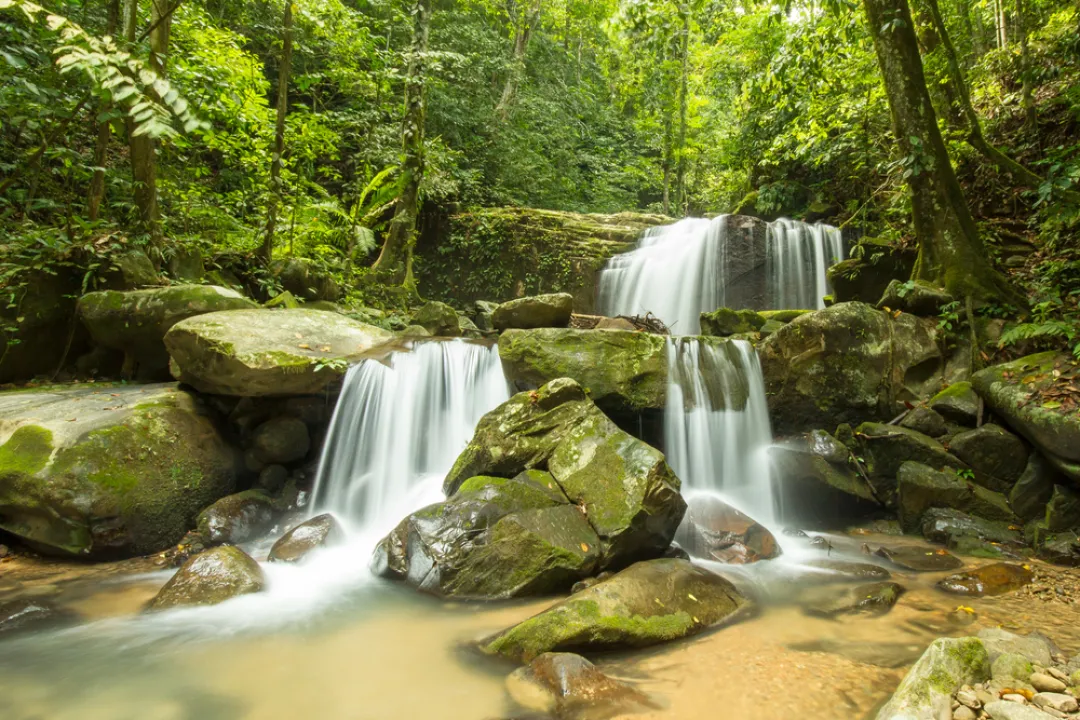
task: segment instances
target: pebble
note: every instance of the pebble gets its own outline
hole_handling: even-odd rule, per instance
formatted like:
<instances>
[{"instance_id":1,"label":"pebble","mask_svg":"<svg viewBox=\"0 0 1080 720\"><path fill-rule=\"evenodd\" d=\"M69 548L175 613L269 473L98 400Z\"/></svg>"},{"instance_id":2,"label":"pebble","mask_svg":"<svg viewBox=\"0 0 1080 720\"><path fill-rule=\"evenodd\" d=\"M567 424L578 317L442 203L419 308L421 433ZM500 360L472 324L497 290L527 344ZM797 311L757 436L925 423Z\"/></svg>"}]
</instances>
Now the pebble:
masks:
<instances>
[{"instance_id":1,"label":"pebble","mask_svg":"<svg viewBox=\"0 0 1080 720\"><path fill-rule=\"evenodd\" d=\"M1054 693L1062 693L1066 689L1067 685L1063 682L1047 674L1037 672L1031 675L1029 681L1032 686L1039 692Z\"/></svg>"},{"instance_id":2,"label":"pebble","mask_svg":"<svg viewBox=\"0 0 1080 720\"><path fill-rule=\"evenodd\" d=\"M1066 713L1076 712L1080 707L1076 699L1069 695L1055 692L1040 692L1033 697L1033 703L1037 706L1044 709L1053 709L1059 712Z\"/></svg>"},{"instance_id":3,"label":"pebble","mask_svg":"<svg viewBox=\"0 0 1080 720\"><path fill-rule=\"evenodd\" d=\"M1069 681L1069 676L1060 670L1056 668L1050 668L1045 672L1052 677L1062 682L1067 684Z\"/></svg>"},{"instance_id":4,"label":"pebble","mask_svg":"<svg viewBox=\"0 0 1080 720\"><path fill-rule=\"evenodd\" d=\"M977 713L971 708L964 705L961 705L952 712L952 720L977 720Z\"/></svg>"},{"instance_id":5,"label":"pebble","mask_svg":"<svg viewBox=\"0 0 1080 720\"><path fill-rule=\"evenodd\" d=\"M1012 693L1001 695L1001 699L1004 701L1011 702L1019 704L1026 704L1027 700L1023 695Z\"/></svg>"},{"instance_id":6,"label":"pebble","mask_svg":"<svg viewBox=\"0 0 1080 720\"><path fill-rule=\"evenodd\" d=\"M962 705L972 709L978 709L983 705L975 691L972 687L964 686L956 693L956 700Z\"/></svg>"}]
</instances>

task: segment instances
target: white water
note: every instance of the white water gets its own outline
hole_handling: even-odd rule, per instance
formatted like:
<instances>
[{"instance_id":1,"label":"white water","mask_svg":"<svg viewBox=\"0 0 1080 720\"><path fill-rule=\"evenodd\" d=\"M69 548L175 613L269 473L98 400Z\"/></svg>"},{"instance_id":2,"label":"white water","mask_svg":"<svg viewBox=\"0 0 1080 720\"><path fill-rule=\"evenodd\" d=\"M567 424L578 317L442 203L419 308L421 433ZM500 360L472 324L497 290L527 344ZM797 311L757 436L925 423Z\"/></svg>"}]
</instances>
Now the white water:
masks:
<instances>
[{"instance_id":1,"label":"white water","mask_svg":"<svg viewBox=\"0 0 1080 720\"><path fill-rule=\"evenodd\" d=\"M611 259L600 274L598 306L600 313L609 316L654 314L677 334L692 335L700 332L699 315L727 305L725 287L738 279L729 267L728 254L730 215L713 219L687 218L668 226L649 229L642 236L636 249ZM767 291L766 306L757 309L795 309L824 307L822 299L828 292L826 269L843 258L843 245L840 231L830 226L782 219L768 225L764 250Z\"/></svg>"}]
</instances>

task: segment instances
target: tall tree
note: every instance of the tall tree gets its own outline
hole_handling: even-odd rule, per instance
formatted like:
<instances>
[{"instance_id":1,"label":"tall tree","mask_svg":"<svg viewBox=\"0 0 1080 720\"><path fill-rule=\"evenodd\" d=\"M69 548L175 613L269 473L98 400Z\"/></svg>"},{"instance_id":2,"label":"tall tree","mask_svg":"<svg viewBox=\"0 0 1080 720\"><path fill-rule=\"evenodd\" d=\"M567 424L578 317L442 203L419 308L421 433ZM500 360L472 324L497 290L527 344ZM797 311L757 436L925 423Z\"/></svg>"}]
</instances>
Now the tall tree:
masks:
<instances>
[{"instance_id":1,"label":"tall tree","mask_svg":"<svg viewBox=\"0 0 1080 720\"><path fill-rule=\"evenodd\" d=\"M1015 0L1015 31L1020 40L1020 68L1022 87L1022 104L1025 111L1027 122L1030 130L1036 130L1038 121L1033 95L1030 73L1030 61L1026 23L1024 4L1023 0Z\"/></svg>"},{"instance_id":2,"label":"tall tree","mask_svg":"<svg viewBox=\"0 0 1080 720\"><path fill-rule=\"evenodd\" d=\"M94 156L94 169L88 194L88 216L93 221L99 219L101 204L104 198L105 190L105 167L111 134L111 122L107 119L97 121L97 135ZM107 34L114 37L119 29L120 13L120 0L107 0ZM108 107L103 107L102 112L108 111Z\"/></svg>"},{"instance_id":3,"label":"tall tree","mask_svg":"<svg viewBox=\"0 0 1080 720\"><path fill-rule=\"evenodd\" d=\"M679 214L686 212L687 126L688 120L689 60L690 20L690 8L683 2L679 7L681 23L679 46L680 75L679 88L679 124L677 146L676 209Z\"/></svg>"},{"instance_id":4,"label":"tall tree","mask_svg":"<svg viewBox=\"0 0 1080 720\"><path fill-rule=\"evenodd\" d=\"M284 10L282 28L282 49L279 66L276 115L275 138L270 173L270 192L266 225L260 255L268 266L272 260L278 209L283 193L282 180L281 176L285 143L286 120L288 111L288 87L290 78L293 52L293 0L286 0Z\"/></svg>"},{"instance_id":5,"label":"tall tree","mask_svg":"<svg viewBox=\"0 0 1080 720\"><path fill-rule=\"evenodd\" d=\"M920 252L912 277L941 285L957 296L981 300L996 296L1019 301L1018 295L991 265L952 165L940 132L927 87L908 0L862 0L889 102L897 143L904 157L905 175L911 198L913 224Z\"/></svg>"},{"instance_id":6,"label":"tall tree","mask_svg":"<svg viewBox=\"0 0 1080 720\"><path fill-rule=\"evenodd\" d=\"M425 64L430 32L431 0L415 0L411 13L413 19L411 47L405 83L405 107L402 125L402 150L404 157L402 168L402 191L380 254L373 266L377 276L387 282L399 283L409 288L416 286L412 272L413 251L416 242L417 222L420 201L419 193L425 170L424 143L425 109Z\"/></svg>"},{"instance_id":7,"label":"tall tree","mask_svg":"<svg viewBox=\"0 0 1080 720\"><path fill-rule=\"evenodd\" d=\"M496 109L498 116L505 121L525 75L526 65L526 57L531 36L540 19L542 8L542 0L528 0L528 4L523 1L508 0L508 8L514 31L512 60L505 84Z\"/></svg>"}]
</instances>

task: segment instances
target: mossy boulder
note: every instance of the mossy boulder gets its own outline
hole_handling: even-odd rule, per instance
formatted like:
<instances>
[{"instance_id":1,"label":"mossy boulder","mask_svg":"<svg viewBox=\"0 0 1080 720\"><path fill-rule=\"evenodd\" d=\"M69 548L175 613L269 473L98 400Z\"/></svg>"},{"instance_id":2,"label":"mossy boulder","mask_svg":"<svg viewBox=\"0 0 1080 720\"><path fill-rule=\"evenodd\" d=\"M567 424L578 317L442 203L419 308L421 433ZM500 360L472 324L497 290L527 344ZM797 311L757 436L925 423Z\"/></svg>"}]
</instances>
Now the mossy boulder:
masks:
<instances>
[{"instance_id":1,"label":"mossy boulder","mask_svg":"<svg viewBox=\"0 0 1080 720\"><path fill-rule=\"evenodd\" d=\"M195 396L172 384L107 387L89 386L0 394L0 415L6 420L0 434L0 526L43 552L98 559L155 553L175 544L192 527L198 511L234 490L238 465L235 451L225 442L208 411Z\"/></svg>"},{"instance_id":2,"label":"mossy boulder","mask_svg":"<svg viewBox=\"0 0 1080 720\"><path fill-rule=\"evenodd\" d=\"M1080 528L1080 495L1076 491L1061 485L1056 485L1046 506L1045 515L1045 522L1047 530L1052 533Z\"/></svg>"},{"instance_id":3,"label":"mossy boulder","mask_svg":"<svg viewBox=\"0 0 1080 720\"><path fill-rule=\"evenodd\" d=\"M238 544L257 539L270 530L279 513L273 498L262 490L251 489L222 498L199 513L196 523L199 532L208 545Z\"/></svg>"},{"instance_id":4,"label":"mossy boulder","mask_svg":"<svg viewBox=\"0 0 1080 720\"><path fill-rule=\"evenodd\" d=\"M305 305L289 291L286 290L279 293L265 302L263 307L267 309L289 309L289 310L301 308ZM312 309L321 309L319 308L309 308Z\"/></svg>"},{"instance_id":5,"label":"mossy boulder","mask_svg":"<svg viewBox=\"0 0 1080 720\"><path fill-rule=\"evenodd\" d=\"M193 285L178 285L168 287L129 291L104 291L89 293L81 298L78 305L79 317L95 342L102 346L124 352L138 367L138 376L157 379L168 378L168 355L164 343L165 334L177 323L187 318L218 311L256 308L256 304L233 290L215 286Z\"/></svg>"},{"instance_id":6,"label":"mossy boulder","mask_svg":"<svg viewBox=\"0 0 1080 720\"><path fill-rule=\"evenodd\" d=\"M724 307L711 312L703 312L700 316L701 335L710 336L726 337L743 333L755 332L761 329L767 320L763 315L753 310L736 310Z\"/></svg>"},{"instance_id":7,"label":"mossy boulder","mask_svg":"<svg viewBox=\"0 0 1080 720\"><path fill-rule=\"evenodd\" d=\"M283 288L297 298L307 301L327 301L336 302L342 295L341 289L331 272L319 266L311 260L303 258L289 258L272 263L271 273L276 276Z\"/></svg>"},{"instance_id":8,"label":"mossy boulder","mask_svg":"<svg viewBox=\"0 0 1080 720\"><path fill-rule=\"evenodd\" d=\"M140 250L133 249L118 254L110 258L105 268L99 272L99 279L106 288L114 290L131 290L161 284L161 278L148 256Z\"/></svg>"},{"instance_id":9,"label":"mossy boulder","mask_svg":"<svg viewBox=\"0 0 1080 720\"><path fill-rule=\"evenodd\" d=\"M907 461L899 469L897 479L897 503L901 523L906 531L913 532L918 529L924 512L931 508L952 508L977 517L1008 522L1020 522L1010 508L1004 495L994 492L961 477L955 472L940 472L920 463Z\"/></svg>"},{"instance_id":10,"label":"mossy boulder","mask_svg":"<svg viewBox=\"0 0 1080 720\"><path fill-rule=\"evenodd\" d=\"M811 309L782 309L778 310L764 310L756 311L756 314L763 318L767 322L774 321L782 324L786 324L806 314L813 312Z\"/></svg>"},{"instance_id":11,"label":"mossy boulder","mask_svg":"<svg viewBox=\"0 0 1080 720\"><path fill-rule=\"evenodd\" d=\"M976 479L991 489L1001 492L1008 492L1019 479L1027 466L1029 451L1028 447L1020 438L997 425L988 423L978 428L955 435L949 440L949 451L976 471Z\"/></svg>"},{"instance_id":12,"label":"mossy boulder","mask_svg":"<svg viewBox=\"0 0 1080 720\"><path fill-rule=\"evenodd\" d=\"M942 638L935 640L908 672L891 698L876 716L876 720L937 720L951 711L952 696L961 686L984 682L990 678L990 659L986 648L980 639L972 637L960 638Z\"/></svg>"},{"instance_id":13,"label":"mossy boulder","mask_svg":"<svg viewBox=\"0 0 1080 720\"><path fill-rule=\"evenodd\" d=\"M997 558L1002 557L1007 553L1016 554L1022 552L1024 545L1023 533L1008 521L990 520L973 516L949 507L927 509L923 514L920 526L922 535L929 541L942 544L952 550L968 555Z\"/></svg>"},{"instance_id":14,"label":"mossy boulder","mask_svg":"<svg viewBox=\"0 0 1080 720\"><path fill-rule=\"evenodd\" d=\"M216 605L230 599L263 590L265 579L262 569L251 557L235 546L220 546L206 551L187 560L148 605L148 611L160 611L180 607Z\"/></svg>"},{"instance_id":15,"label":"mossy boulder","mask_svg":"<svg viewBox=\"0 0 1080 720\"><path fill-rule=\"evenodd\" d=\"M1054 486L1063 483L1062 475L1038 452L1031 452L1025 469L1010 491L1009 500L1011 506L1018 516L1025 520L1032 520L1044 516L1046 505L1053 494Z\"/></svg>"},{"instance_id":16,"label":"mossy boulder","mask_svg":"<svg viewBox=\"0 0 1080 720\"><path fill-rule=\"evenodd\" d=\"M528 663L543 653L570 649L587 653L617 649L649 646L693 635L737 616L752 605L729 581L685 560L660 559L637 563L607 579L573 595L568 599L482 642L481 651Z\"/></svg>"},{"instance_id":17,"label":"mossy boulder","mask_svg":"<svg viewBox=\"0 0 1080 720\"><path fill-rule=\"evenodd\" d=\"M460 320L457 311L448 304L432 300L424 305L413 314L411 324L421 326L433 336L456 337L461 335Z\"/></svg>"},{"instance_id":18,"label":"mossy boulder","mask_svg":"<svg viewBox=\"0 0 1080 720\"><path fill-rule=\"evenodd\" d=\"M583 388L572 380L564 378L547 383L537 391L520 393L482 418L471 442L459 457L444 482L444 491L451 497L468 478L479 475L512 476L526 469L548 470L571 503L585 508L588 521L601 539L601 567L623 566L634 560L658 556L668 547L687 507L679 493L680 483L668 465L662 453L620 429L587 398Z\"/></svg>"},{"instance_id":19,"label":"mossy boulder","mask_svg":"<svg viewBox=\"0 0 1080 720\"><path fill-rule=\"evenodd\" d=\"M1040 400L1040 393L1062 382L1068 383L1077 371L1071 357L1054 351L1030 356L1008 363L991 367L976 373L972 378L972 386L994 412L1045 454L1050 461L1074 480L1080 480L1080 413L1062 408L1058 402Z\"/></svg>"},{"instance_id":20,"label":"mossy boulder","mask_svg":"<svg viewBox=\"0 0 1080 720\"><path fill-rule=\"evenodd\" d=\"M867 474L878 498L891 507L894 500L898 472L903 464L910 461L924 465L936 470L947 469L953 471L966 469L965 464L949 453L941 443L919 432L899 426L880 423L863 423L854 430L854 440L859 454L864 460Z\"/></svg>"},{"instance_id":21,"label":"mossy boulder","mask_svg":"<svg viewBox=\"0 0 1080 720\"><path fill-rule=\"evenodd\" d=\"M789 438L770 447L769 452L775 479L785 500L782 509L784 522L800 527L819 526L829 528L841 527L849 521L866 516L881 507L872 487L859 471L854 457L848 448L827 432L818 430Z\"/></svg>"},{"instance_id":22,"label":"mossy boulder","mask_svg":"<svg viewBox=\"0 0 1080 720\"><path fill-rule=\"evenodd\" d=\"M938 438L948 433L948 427L944 418L937 412L927 407L916 407L904 417L899 426L916 431L932 438Z\"/></svg>"},{"instance_id":23,"label":"mossy boulder","mask_svg":"<svg viewBox=\"0 0 1080 720\"><path fill-rule=\"evenodd\" d=\"M256 465L263 466L274 464L286 464L301 460L308 454L311 446L310 434L306 423L298 417L281 416L272 418L262 423L251 432L249 455Z\"/></svg>"},{"instance_id":24,"label":"mossy boulder","mask_svg":"<svg viewBox=\"0 0 1080 720\"><path fill-rule=\"evenodd\" d=\"M972 426L976 424L981 400L969 381L962 381L953 384L942 390L933 396L928 403L929 407L949 421L963 425Z\"/></svg>"},{"instance_id":25,"label":"mossy boulder","mask_svg":"<svg viewBox=\"0 0 1080 720\"><path fill-rule=\"evenodd\" d=\"M568 293L556 293L519 298L501 304L493 311L491 319L495 330L546 328L564 328L569 324L573 308L573 296Z\"/></svg>"},{"instance_id":26,"label":"mossy boulder","mask_svg":"<svg viewBox=\"0 0 1080 720\"><path fill-rule=\"evenodd\" d=\"M630 331L543 328L530 330L507 330L499 338L499 351L508 379L522 387L535 387L555 379L566 377L576 380L601 407L613 411L638 411L646 409L662 409L666 400L667 366L664 336Z\"/></svg>"},{"instance_id":27,"label":"mossy boulder","mask_svg":"<svg viewBox=\"0 0 1080 720\"><path fill-rule=\"evenodd\" d=\"M322 514L304 522L291 529L274 543L268 556L269 562L280 562L293 563L301 561L316 549L336 544L344 539L344 532L336 519L331 514Z\"/></svg>"},{"instance_id":28,"label":"mossy boulder","mask_svg":"<svg viewBox=\"0 0 1080 720\"><path fill-rule=\"evenodd\" d=\"M923 316L938 316L944 306L954 302L954 297L944 290L924 281L904 282L893 280L889 284L876 306L883 309L897 310Z\"/></svg>"},{"instance_id":29,"label":"mossy boulder","mask_svg":"<svg viewBox=\"0 0 1080 720\"><path fill-rule=\"evenodd\" d=\"M315 394L344 375L349 364L363 359L369 351L392 340L393 335L388 331L358 322L336 313L304 309L271 311L259 309L217 312L190 318L177 324L166 334L165 345L177 367L180 380L205 393L238 396L273 396Z\"/></svg>"},{"instance_id":30,"label":"mossy boulder","mask_svg":"<svg viewBox=\"0 0 1080 720\"><path fill-rule=\"evenodd\" d=\"M758 349L774 429L781 434L802 432L811 427L834 427L840 423L867 420L889 420L897 415L905 402L916 402L941 385L946 369L946 361L939 347L936 323L905 313L895 318L864 303L842 303L829 308L802 315L761 342Z\"/></svg>"},{"instance_id":31,"label":"mossy boulder","mask_svg":"<svg viewBox=\"0 0 1080 720\"><path fill-rule=\"evenodd\" d=\"M916 258L916 252L912 249L900 248L889 244L885 241L874 238L868 238L859 242L865 250L863 257L844 260L828 269L827 276L837 302L859 301L867 303L876 303L880 299L890 283L898 279L905 280L910 277Z\"/></svg>"}]
</instances>

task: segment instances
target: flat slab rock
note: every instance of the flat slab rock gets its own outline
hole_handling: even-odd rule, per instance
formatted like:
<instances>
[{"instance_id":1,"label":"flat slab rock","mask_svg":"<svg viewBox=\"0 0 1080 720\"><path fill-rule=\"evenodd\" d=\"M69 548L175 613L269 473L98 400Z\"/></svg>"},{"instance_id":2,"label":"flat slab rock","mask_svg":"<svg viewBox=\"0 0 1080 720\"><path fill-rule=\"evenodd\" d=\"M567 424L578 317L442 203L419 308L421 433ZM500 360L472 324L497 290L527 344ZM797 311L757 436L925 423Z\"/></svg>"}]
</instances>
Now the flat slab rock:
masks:
<instances>
[{"instance_id":1,"label":"flat slab rock","mask_svg":"<svg viewBox=\"0 0 1080 720\"><path fill-rule=\"evenodd\" d=\"M937 587L949 593L978 597L1002 595L1019 589L1033 581L1033 573L1028 566L1005 563L995 563L948 576L937 583Z\"/></svg>"},{"instance_id":2,"label":"flat slab rock","mask_svg":"<svg viewBox=\"0 0 1080 720\"><path fill-rule=\"evenodd\" d=\"M527 709L562 717L582 712L590 718L640 710L652 706L647 696L625 682L609 677L585 658L571 653L544 653L527 665L511 673L506 682L507 691L516 703Z\"/></svg>"},{"instance_id":3,"label":"flat slab rock","mask_svg":"<svg viewBox=\"0 0 1080 720\"><path fill-rule=\"evenodd\" d=\"M963 562L957 557L942 549L928 549L924 547L905 546L895 547L882 546L874 553L900 568L915 572L933 572L953 570L963 566Z\"/></svg>"},{"instance_id":4,"label":"flat slab rock","mask_svg":"<svg viewBox=\"0 0 1080 720\"><path fill-rule=\"evenodd\" d=\"M831 586L811 589L800 598L805 614L823 617L833 617L850 614L884 614L890 611L905 590L901 585L889 581L852 586Z\"/></svg>"}]
</instances>

